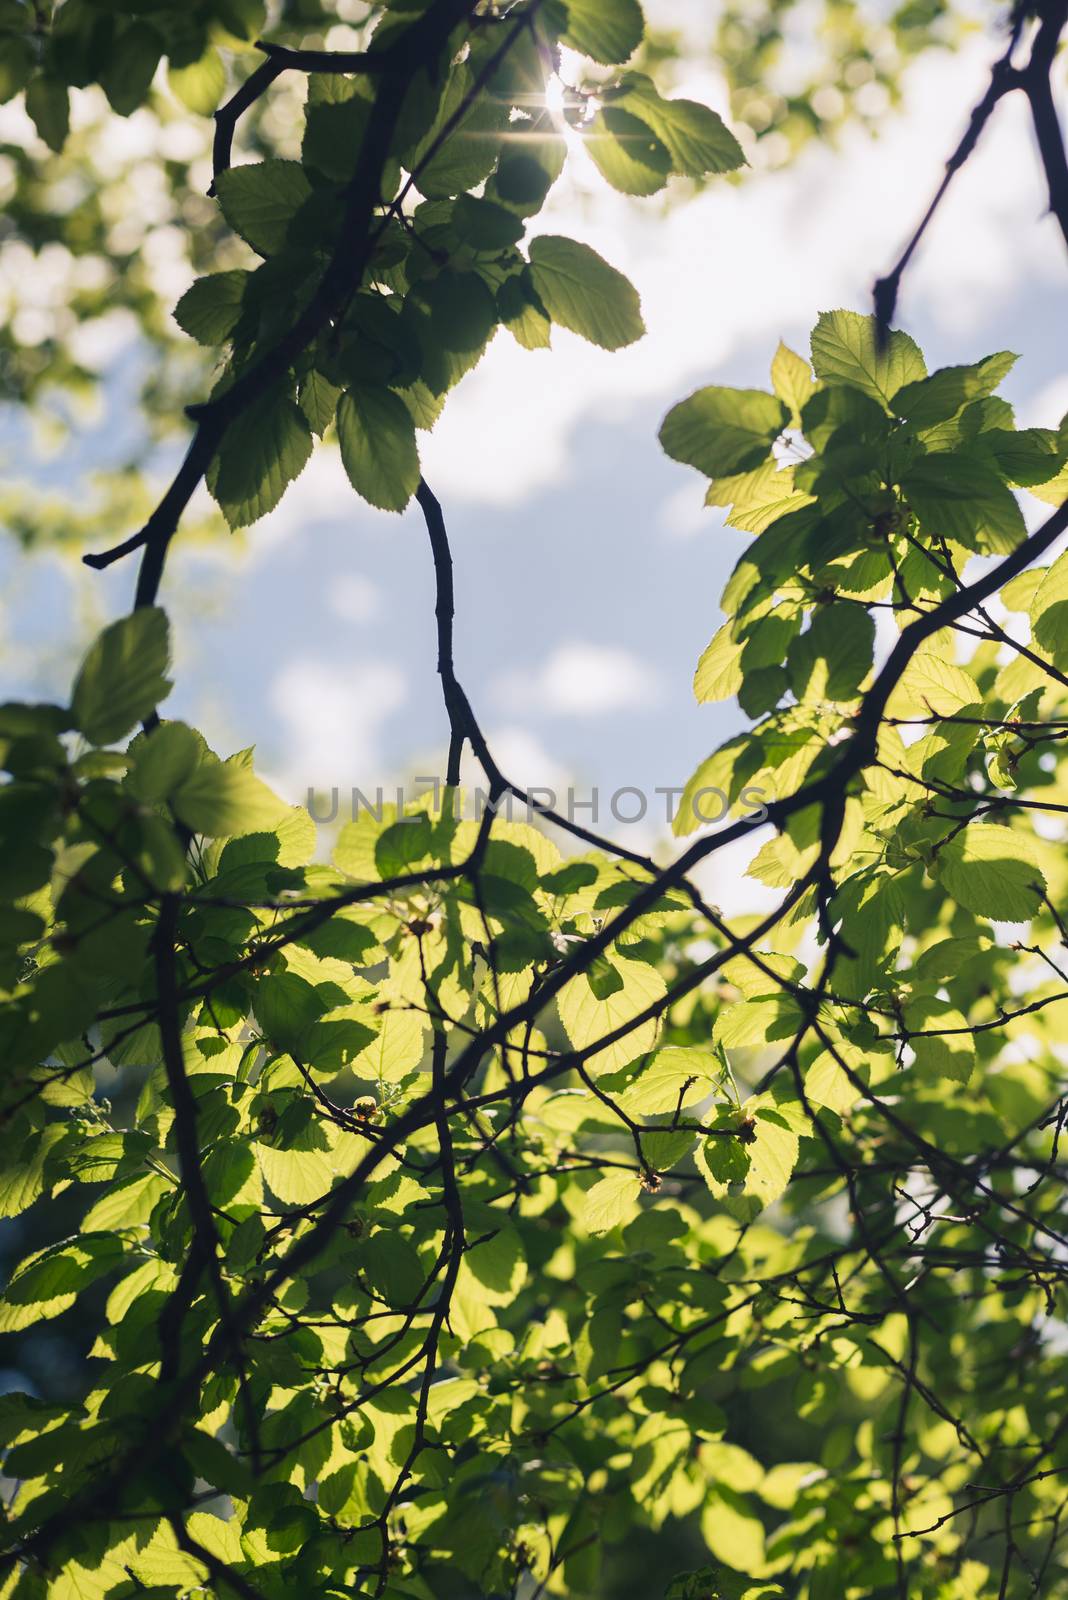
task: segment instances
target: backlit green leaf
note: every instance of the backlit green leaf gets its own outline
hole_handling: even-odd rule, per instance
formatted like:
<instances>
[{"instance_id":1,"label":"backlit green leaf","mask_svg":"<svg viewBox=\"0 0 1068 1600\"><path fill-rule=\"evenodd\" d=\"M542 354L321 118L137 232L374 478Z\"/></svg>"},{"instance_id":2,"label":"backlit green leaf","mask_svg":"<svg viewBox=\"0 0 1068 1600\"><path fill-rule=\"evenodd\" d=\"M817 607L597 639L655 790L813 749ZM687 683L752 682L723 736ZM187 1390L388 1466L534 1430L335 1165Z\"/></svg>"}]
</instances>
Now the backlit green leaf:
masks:
<instances>
[{"instance_id":1,"label":"backlit green leaf","mask_svg":"<svg viewBox=\"0 0 1068 1600\"><path fill-rule=\"evenodd\" d=\"M845 310L821 313L812 336L812 362L817 378L844 382L859 389L887 407L899 390L926 377L926 367L916 343L905 333L896 330L890 333L885 349L877 348L874 317Z\"/></svg>"},{"instance_id":2,"label":"backlit green leaf","mask_svg":"<svg viewBox=\"0 0 1068 1600\"><path fill-rule=\"evenodd\" d=\"M109 745L124 737L168 695L172 686L165 674L169 660L169 639L166 615L157 607L143 608L104 629L89 650L76 679L72 697L72 712L79 730L92 745Z\"/></svg>"},{"instance_id":3,"label":"backlit green leaf","mask_svg":"<svg viewBox=\"0 0 1068 1600\"><path fill-rule=\"evenodd\" d=\"M371 504L384 510L402 511L418 488L420 473L414 423L408 409L398 395L385 388L362 386L342 394L338 405L337 420L342 459L350 481L359 494Z\"/></svg>"},{"instance_id":4,"label":"backlit green leaf","mask_svg":"<svg viewBox=\"0 0 1068 1600\"><path fill-rule=\"evenodd\" d=\"M660 441L668 455L714 478L749 471L761 465L770 456L772 446L790 418L786 406L776 397L757 390L736 390L710 386L698 391L669 411L660 431Z\"/></svg>"},{"instance_id":5,"label":"backlit green leaf","mask_svg":"<svg viewBox=\"0 0 1068 1600\"><path fill-rule=\"evenodd\" d=\"M553 321L607 350L615 350L637 341L645 332L638 294L628 280L586 245L563 237L543 234L531 242L530 251L532 282L540 299Z\"/></svg>"}]
</instances>

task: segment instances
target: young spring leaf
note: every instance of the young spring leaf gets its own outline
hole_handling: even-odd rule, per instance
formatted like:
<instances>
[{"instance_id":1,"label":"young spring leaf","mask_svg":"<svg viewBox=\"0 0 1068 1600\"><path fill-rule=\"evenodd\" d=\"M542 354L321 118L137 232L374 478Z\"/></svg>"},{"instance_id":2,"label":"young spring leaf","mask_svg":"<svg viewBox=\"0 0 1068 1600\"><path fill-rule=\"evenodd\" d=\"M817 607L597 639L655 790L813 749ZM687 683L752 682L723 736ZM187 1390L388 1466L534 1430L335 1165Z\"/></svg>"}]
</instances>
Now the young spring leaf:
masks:
<instances>
[{"instance_id":1,"label":"young spring leaf","mask_svg":"<svg viewBox=\"0 0 1068 1600\"><path fill-rule=\"evenodd\" d=\"M285 806L250 769L239 763L203 760L173 791L170 797L176 816L196 833L212 836L225 837L268 829L280 821L285 812Z\"/></svg>"},{"instance_id":2,"label":"young spring leaf","mask_svg":"<svg viewBox=\"0 0 1068 1600\"><path fill-rule=\"evenodd\" d=\"M846 310L822 313L812 334L811 346L813 367L818 378L843 382L859 389L889 409L890 403L901 388L926 377L926 367L919 348L907 333L892 331L884 349L877 346L874 317Z\"/></svg>"},{"instance_id":3,"label":"young spring leaf","mask_svg":"<svg viewBox=\"0 0 1068 1600\"><path fill-rule=\"evenodd\" d=\"M793 426L800 426L802 410L814 392L815 384L808 362L780 341L771 365L771 378L774 392L790 409Z\"/></svg>"},{"instance_id":4,"label":"young spring leaf","mask_svg":"<svg viewBox=\"0 0 1068 1600\"><path fill-rule=\"evenodd\" d=\"M893 396L895 413L907 419L916 427L927 428L954 416L967 402L992 394L1014 365L1018 357L1009 352L1000 352L970 366L956 366L939 369L928 377L905 384Z\"/></svg>"}]
</instances>

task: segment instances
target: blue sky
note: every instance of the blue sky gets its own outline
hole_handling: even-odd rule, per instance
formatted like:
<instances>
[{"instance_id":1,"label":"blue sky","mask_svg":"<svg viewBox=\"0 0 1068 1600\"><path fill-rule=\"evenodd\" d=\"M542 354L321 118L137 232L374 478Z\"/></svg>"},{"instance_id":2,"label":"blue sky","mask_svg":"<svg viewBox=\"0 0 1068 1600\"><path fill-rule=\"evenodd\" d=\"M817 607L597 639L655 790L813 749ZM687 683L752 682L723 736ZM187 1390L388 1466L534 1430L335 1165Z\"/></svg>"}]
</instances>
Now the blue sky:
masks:
<instances>
[{"instance_id":1,"label":"blue sky","mask_svg":"<svg viewBox=\"0 0 1068 1600\"><path fill-rule=\"evenodd\" d=\"M738 723L737 707L697 707L689 690L695 660L719 622L718 595L744 540L703 507L700 479L662 456L655 435L666 407L703 382L762 386L779 337L803 350L817 312L842 304L866 309L870 283L909 232L983 83L990 50L979 40L965 52L924 61L912 76L907 113L889 118L879 141L856 131L838 152L814 150L788 171L720 184L672 209L606 194L580 162L541 227L586 238L632 277L642 292L649 334L635 349L612 357L557 333L552 354L528 355L502 336L452 399L424 454L425 473L444 506L456 565L458 667L506 768L519 782L601 788L679 784ZM371 787L441 766L443 721L434 673L433 596L428 544L417 510L397 519L370 511L352 496L333 451L321 449L276 512L246 537L207 551L178 542L163 593L175 621L177 686L167 710L199 722L222 752L255 742L264 769L297 801L310 784ZM932 367L1011 348L1023 358L1004 389L1026 421L1056 422L1068 405L1062 330L1068 265L1044 207L1027 128L1011 103L964 175L906 284L899 321L921 341ZM7 603L6 692L63 693L80 637L129 602L132 566L101 576L50 558L2 553ZM134 425L121 375L111 384L108 415L51 469L65 489ZM718 100L718 85L707 79L683 87Z\"/></svg>"}]
</instances>

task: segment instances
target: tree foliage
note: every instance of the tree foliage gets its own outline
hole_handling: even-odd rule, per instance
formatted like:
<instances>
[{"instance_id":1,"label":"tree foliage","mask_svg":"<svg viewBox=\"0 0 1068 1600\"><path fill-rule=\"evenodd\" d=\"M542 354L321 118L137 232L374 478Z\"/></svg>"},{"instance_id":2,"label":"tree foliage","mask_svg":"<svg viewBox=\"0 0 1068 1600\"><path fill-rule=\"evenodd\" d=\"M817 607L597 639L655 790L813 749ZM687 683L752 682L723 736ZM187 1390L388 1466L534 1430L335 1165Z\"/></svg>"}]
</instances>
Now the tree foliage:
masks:
<instances>
[{"instance_id":1,"label":"tree foliage","mask_svg":"<svg viewBox=\"0 0 1068 1600\"><path fill-rule=\"evenodd\" d=\"M596 107L576 118L606 180L632 194L738 167L742 153L713 111L665 96L628 65L643 33L637 0L556 0L492 10L465 0L386 6L365 51L341 57L275 46L220 118L215 193L224 222L262 259L203 275L177 306L178 324L219 358L183 464L144 527L91 564L140 553L137 606L91 645L66 703L0 707L0 963L5 1144L0 1213L73 1219L18 1261L0 1305L0 1334L32 1336L55 1318L80 1318L92 1341L77 1397L0 1396L0 1444L6 1450L5 1598L374 1596L400 1600L602 1595L640 1527L662 1534L657 1569L667 1600L821 1600L830 1595L960 1600L1068 1594L1065 1512L1063 1033L1067 1004L1065 790L1068 425L1020 429L998 389L1014 358L1004 353L931 372L908 334L852 309L824 313L804 354L779 346L766 391L704 387L668 412L661 440L751 541L724 590L724 621L696 667L699 700L737 699L749 723L690 777L674 825L691 842L665 867L550 814L533 821L494 758L452 662L453 581L444 513L419 472L418 438L498 328L536 350L558 324L613 350L642 335L637 293L613 266L570 238L527 234L566 153L543 101L561 42L604 71ZM386 510L417 502L429 534L449 756L438 792L349 821L322 863L311 817L274 796L244 750L222 759L184 722L165 719L170 633L157 597L169 545L202 478L234 527L263 516L332 428L356 493ZM1018 18L982 117L1012 88L1029 98L1057 219L1068 233L1068 185L1042 119L1064 6ZM237 118L284 73L309 76L300 155L228 165ZM766 913L728 919L699 891L694 869L752 831L745 790L762 795L764 838L749 870L775 901ZM195 110L214 77L192 12L188 45L171 53L171 74ZM158 25L107 11L100 27L135 60ZM462 747L471 746L489 788L472 816L458 789ZM709 833L701 797L726 793L735 818ZM130 64L105 88L120 111L138 80ZM886 313L912 246L878 300Z\"/></svg>"}]
</instances>

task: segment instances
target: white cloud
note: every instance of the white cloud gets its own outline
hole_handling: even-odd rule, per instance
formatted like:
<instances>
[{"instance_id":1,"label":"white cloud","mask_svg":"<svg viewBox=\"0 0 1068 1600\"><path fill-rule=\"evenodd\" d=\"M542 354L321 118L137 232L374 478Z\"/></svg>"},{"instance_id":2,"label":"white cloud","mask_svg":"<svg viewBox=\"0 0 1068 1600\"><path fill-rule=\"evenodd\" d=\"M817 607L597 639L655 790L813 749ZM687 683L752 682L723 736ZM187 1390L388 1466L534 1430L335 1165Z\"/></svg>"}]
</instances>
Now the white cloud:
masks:
<instances>
[{"instance_id":1,"label":"white cloud","mask_svg":"<svg viewBox=\"0 0 1068 1600\"><path fill-rule=\"evenodd\" d=\"M695 479L684 484L665 499L659 509L659 526L670 541L687 541L696 535L716 526L715 519L717 512L711 512L704 502L704 485ZM722 510L718 514L722 519Z\"/></svg>"},{"instance_id":2,"label":"white cloud","mask_svg":"<svg viewBox=\"0 0 1068 1600\"><path fill-rule=\"evenodd\" d=\"M378 586L364 574L342 573L332 578L327 589L326 600L328 609L344 621L359 624L367 623L379 613L382 603L382 593Z\"/></svg>"},{"instance_id":3,"label":"white cloud","mask_svg":"<svg viewBox=\"0 0 1068 1600\"><path fill-rule=\"evenodd\" d=\"M1020 425L1043 427L1056 427L1068 411L1068 376L1061 375L1046 385L1021 408L1018 420Z\"/></svg>"},{"instance_id":4,"label":"white cloud","mask_svg":"<svg viewBox=\"0 0 1068 1600\"><path fill-rule=\"evenodd\" d=\"M632 652L619 647L574 641L559 645L537 671L515 671L502 678L495 691L497 702L516 710L530 709L554 715L586 716L653 705L661 698L661 687L657 673Z\"/></svg>"},{"instance_id":5,"label":"white cloud","mask_svg":"<svg viewBox=\"0 0 1068 1600\"><path fill-rule=\"evenodd\" d=\"M407 698L405 675L394 664L375 660L334 662L299 655L286 663L271 681L269 700L279 719L283 754L281 767L272 774L280 791L294 802L303 799L310 787L328 789L337 785L344 793L354 785L365 787L384 781L380 740L382 724Z\"/></svg>"},{"instance_id":6,"label":"white cloud","mask_svg":"<svg viewBox=\"0 0 1068 1600\"><path fill-rule=\"evenodd\" d=\"M769 837L768 827L754 828L751 835L744 835L700 862L691 875L705 899L726 917L761 916L771 911L782 902L785 891L772 889L748 876L748 868L756 853Z\"/></svg>"},{"instance_id":7,"label":"white cloud","mask_svg":"<svg viewBox=\"0 0 1068 1600\"><path fill-rule=\"evenodd\" d=\"M487 741L494 760L508 781L522 788L551 789L556 796L563 796L571 779L571 774L546 748L536 734L520 724L512 723L487 729ZM461 771L464 785L472 787L485 786L485 779L475 759L467 747Z\"/></svg>"},{"instance_id":8,"label":"white cloud","mask_svg":"<svg viewBox=\"0 0 1068 1600\"><path fill-rule=\"evenodd\" d=\"M360 538L395 537L398 521L397 515L381 511L356 498L335 446L317 445L301 475L290 485L278 507L250 528L240 529L227 539L213 539L189 545L183 555L191 562L246 576L251 569L267 561L293 537L308 539L311 523L335 523L346 518L359 518ZM190 520L219 514L203 483L199 485L190 503Z\"/></svg>"}]
</instances>

